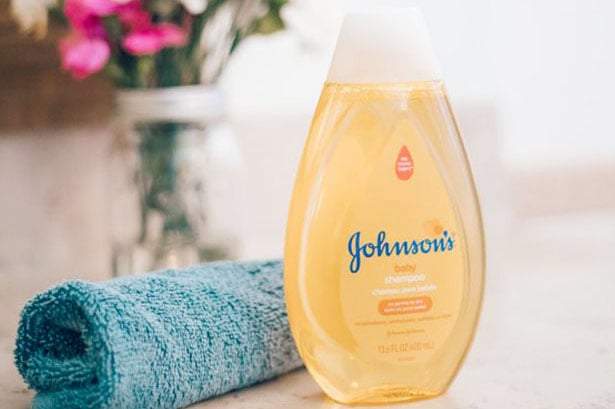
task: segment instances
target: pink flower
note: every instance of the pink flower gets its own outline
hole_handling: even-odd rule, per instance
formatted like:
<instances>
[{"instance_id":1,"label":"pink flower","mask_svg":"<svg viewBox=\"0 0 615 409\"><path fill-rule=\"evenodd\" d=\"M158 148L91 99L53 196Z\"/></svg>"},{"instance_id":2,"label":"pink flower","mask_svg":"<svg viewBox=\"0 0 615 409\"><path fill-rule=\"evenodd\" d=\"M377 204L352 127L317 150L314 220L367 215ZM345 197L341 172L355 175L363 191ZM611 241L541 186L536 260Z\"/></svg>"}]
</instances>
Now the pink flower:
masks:
<instances>
[{"instance_id":1,"label":"pink flower","mask_svg":"<svg viewBox=\"0 0 615 409\"><path fill-rule=\"evenodd\" d=\"M166 23L155 26L151 26L135 30L126 35L122 42L123 48L128 52L134 55L151 55L161 50L166 47L179 47L185 45L188 39L186 32L176 25Z\"/></svg>"},{"instance_id":2,"label":"pink flower","mask_svg":"<svg viewBox=\"0 0 615 409\"><path fill-rule=\"evenodd\" d=\"M131 30L141 29L151 26L151 17L149 13L145 11L139 1L136 1L132 1L120 5L116 12L122 25Z\"/></svg>"},{"instance_id":3,"label":"pink flower","mask_svg":"<svg viewBox=\"0 0 615 409\"><path fill-rule=\"evenodd\" d=\"M167 23L163 23L156 26L160 33L166 46L175 47L180 47L185 45L188 40L188 36L186 32L179 27L173 24Z\"/></svg>"},{"instance_id":4,"label":"pink flower","mask_svg":"<svg viewBox=\"0 0 615 409\"><path fill-rule=\"evenodd\" d=\"M105 30L100 17L112 14L116 10L119 5L109 0L66 0L64 7L64 12L72 28L77 31L89 37L105 37Z\"/></svg>"},{"instance_id":5,"label":"pink flower","mask_svg":"<svg viewBox=\"0 0 615 409\"><path fill-rule=\"evenodd\" d=\"M66 0L64 7L64 11L67 18L74 29L90 37L102 37L106 35L102 22L102 18L114 14L118 16L121 23L129 29L143 28L151 25L151 15L143 8L140 0L130 0L124 3L111 0Z\"/></svg>"},{"instance_id":6,"label":"pink flower","mask_svg":"<svg viewBox=\"0 0 615 409\"><path fill-rule=\"evenodd\" d=\"M153 25L151 21L151 15L144 9L140 0L128 0L124 1L110 0L65 0L64 11L72 29L72 35L60 41L59 45L63 68L71 73L76 79L81 79L104 68L111 54L111 43L116 40L108 35L102 22L104 17L114 15L118 17L122 27L123 36L121 44L126 51L135 55L148 55L153 54L167 47L177 47L185 45L189 39L185 30L173 24L165 23Z\"/></svg>"},{"instance_id":7,"label":"pink flower","mask_svg":"<svg viewBox=\"0 0 615 409\"><path fill-rule=\"evenodd\" d=\"M144 55L153 54L164 48L164 43L158 31L153 28L142 29L133 31L125 36L122 42L123 48L128 52L134 55Z\"/></svg>"},{"instance_id":8,"label":"pink flower","mask_svg":"<svg viewBox=\"0 0 615 409\"><path fill-rule=\"evenodd\" d=\"M121 4L112 0L72 0L77 1L91 14L101 17L110 15L114 13L117 9L121 7Z\"/></svg>"},{"instance_id":9,"label":"pink flower","mask_svg":"<svg viewBox=\"0 0 615 409\"><path fill-rule=\"evenodd\" d=\"M103 69L110 56L110 46L104 39L84 37L78 34L60 40L59 47L61 55L63 69L70 72L75 79L83 79L90 75Z\"/></svg>"}]
</instances>

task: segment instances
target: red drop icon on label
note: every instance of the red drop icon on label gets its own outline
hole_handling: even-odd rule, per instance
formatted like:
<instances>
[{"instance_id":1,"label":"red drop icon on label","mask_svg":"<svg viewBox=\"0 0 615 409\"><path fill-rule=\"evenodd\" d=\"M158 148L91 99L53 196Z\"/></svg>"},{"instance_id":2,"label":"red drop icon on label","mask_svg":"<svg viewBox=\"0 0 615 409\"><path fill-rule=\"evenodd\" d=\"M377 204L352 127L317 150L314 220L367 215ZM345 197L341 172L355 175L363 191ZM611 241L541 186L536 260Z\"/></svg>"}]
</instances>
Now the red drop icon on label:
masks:
<instances>
[{"instance_id":1,"label":"red drop icon on label","mask_svg":"<svg viewBox=\"0 0 615 409\"><path fill-rule=\"evenodd\" d=\"M407 147L403 145L400 150L396 160L395 169L397 177L401 180L408 180L413 175L414 167L414 163L409 151Z\"/></svg>"}]
</instances>

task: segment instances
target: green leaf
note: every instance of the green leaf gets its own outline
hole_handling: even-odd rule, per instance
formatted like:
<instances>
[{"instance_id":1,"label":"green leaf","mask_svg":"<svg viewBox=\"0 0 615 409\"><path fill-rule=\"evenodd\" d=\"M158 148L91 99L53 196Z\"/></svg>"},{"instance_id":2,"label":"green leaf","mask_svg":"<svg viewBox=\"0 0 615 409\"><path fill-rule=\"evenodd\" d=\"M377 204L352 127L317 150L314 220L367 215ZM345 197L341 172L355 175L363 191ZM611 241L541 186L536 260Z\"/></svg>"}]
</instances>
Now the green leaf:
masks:
<instances>
[{"instance_id":1,"label":"green leaf","mask_svg":"<svg viewBox=\"0 0 615 409\"><path fill-rule=\"evenodd\" d=\"M129 81L124 70L120 65L115 57L112 57L108 62L105 67L105 73L111 78L114 83L120 87L126 87L129 85Z\"/></svg>"},{"instance_id":2,"label":"green leaf","mask_svg":"<svg viewBox=\"0 0 615 409\"><path fill-rule=\"evenodd\" d=\"M270 0L268 3L269 11L266 15L254 22L252 28L246 36L246 37L251 34L270 34L285 28L285 24L281 16L281 10L288 2L288 0Z\"/></svg>"},{"instance_id":3,"label":"green leaf","mask_svg":"<svg viewBox=\"0 0 615 409\"><path fill-rule=\"evenodd\" d=\"M254 28L250 33L261 34L270 34L285 28L285 24L283 20L280 15L276 13L271 12L254 23Z\"/></svg>"},{"instance_id":4,"label":"green leaf","mask_svg":"<svg viewBox=\"0 0 615 409\"><path fill-rule=\"evenodd\" d=\"M122 31L121 24L117 15L110 15L102 18L102 22L108 37L110 41L113 45L118 45L121 41L122 35Z\"/></svg>"}]
</instances>

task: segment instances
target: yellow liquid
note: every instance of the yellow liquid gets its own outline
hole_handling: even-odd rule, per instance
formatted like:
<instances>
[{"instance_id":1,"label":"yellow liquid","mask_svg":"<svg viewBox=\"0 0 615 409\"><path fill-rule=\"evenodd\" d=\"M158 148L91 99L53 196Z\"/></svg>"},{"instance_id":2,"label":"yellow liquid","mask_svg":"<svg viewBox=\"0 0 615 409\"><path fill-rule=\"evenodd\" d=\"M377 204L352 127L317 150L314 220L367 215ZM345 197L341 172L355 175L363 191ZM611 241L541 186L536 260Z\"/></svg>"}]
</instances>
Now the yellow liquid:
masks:
<instances>
[{"instance_id":1,"label":"yellow liquid","mask_svg":"<svg viewBox=\"0 0 615 409\"><path fill-rule=\"evenodd\" d=\"M484 277L484 253L480 211L464 149L442 82L414 82L399 84L326 84L319 102L298 172L288 220L285 254L285 291L291 330L302 358L308 370L327 395L341 403L382 403L422 399L442 394L455 376L471 343L480 311Z\"/></svg>"}]
</instances>

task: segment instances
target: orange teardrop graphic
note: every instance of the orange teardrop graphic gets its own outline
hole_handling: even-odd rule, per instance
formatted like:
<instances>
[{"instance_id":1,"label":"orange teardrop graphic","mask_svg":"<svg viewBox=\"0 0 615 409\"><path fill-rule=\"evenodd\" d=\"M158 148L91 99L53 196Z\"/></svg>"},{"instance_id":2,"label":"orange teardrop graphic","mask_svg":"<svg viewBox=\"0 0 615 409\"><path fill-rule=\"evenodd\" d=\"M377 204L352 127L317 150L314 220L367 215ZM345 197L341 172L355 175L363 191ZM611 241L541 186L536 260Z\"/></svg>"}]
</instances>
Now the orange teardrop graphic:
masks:
<instances>
[{"instance_id":1,"label":"orange teardrop graphic","mask_svg":"<svg viewBox=\"0 0 615 409\"><path fill-rule=\"evenodd\" d=\"M401 147L401 148L397 157L395 168L397 177L401 180L408 180L413 175L414 169L414 163L409 151L405 145Z\"/></svg>"}]
</instances>

